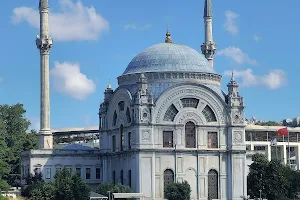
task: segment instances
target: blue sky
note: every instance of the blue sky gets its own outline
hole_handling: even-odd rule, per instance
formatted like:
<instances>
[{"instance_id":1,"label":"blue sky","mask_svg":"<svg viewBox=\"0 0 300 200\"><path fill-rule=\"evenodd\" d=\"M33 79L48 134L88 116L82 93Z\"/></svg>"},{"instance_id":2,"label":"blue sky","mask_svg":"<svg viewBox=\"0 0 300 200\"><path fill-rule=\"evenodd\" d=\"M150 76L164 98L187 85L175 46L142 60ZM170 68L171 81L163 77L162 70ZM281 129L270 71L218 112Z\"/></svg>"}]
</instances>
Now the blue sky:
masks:
<instances>
[{"instance_id":1,"label":"blue sky","mask_svg":"<svg viewBox=\"0 0 300 200\"><path fill-rule=\"evenodd\" d=\"M103 99L103 92L110 78L113 88L117 87L116 77L122 74L130 60L138 53L149 46L164 41L167 23L169 23L173 42L184 44L198 50L204 39L203 17L203 0L176 1L172 0L153 0L149 1L131 0L126 1L112 0L57 0L50 2L51 11L50 22L50 28L54 43L51 53L51 128L80 127L98 125L98 111L100 103ZM265 0L225 0L219 1L213 0L214 25L214 39L218 46L217 54L215 58L215 70L223 76L223 89L225 90L230 77L227 75L234 69L240 88L240 93L244 96L246 107L246 117L249 118L254 115L257 119L268 120L279 120L299 116L300 81L298 77L300 70L298 63L300 41L299 16L300 1L292 0L287 3L283 1ZM0 49L1 60L0 77L0 104L7 104L23 103L27 112L27 116L32 122L32 128L38 128L39 118L39 53L35 45L35 38L39 33L38 27L39 21L37 10L38 5L37 1L27 0L8 1L0 7L2 15L0 19L1 30L0 35L2 43Z\"/></svg>"}]
</instances>

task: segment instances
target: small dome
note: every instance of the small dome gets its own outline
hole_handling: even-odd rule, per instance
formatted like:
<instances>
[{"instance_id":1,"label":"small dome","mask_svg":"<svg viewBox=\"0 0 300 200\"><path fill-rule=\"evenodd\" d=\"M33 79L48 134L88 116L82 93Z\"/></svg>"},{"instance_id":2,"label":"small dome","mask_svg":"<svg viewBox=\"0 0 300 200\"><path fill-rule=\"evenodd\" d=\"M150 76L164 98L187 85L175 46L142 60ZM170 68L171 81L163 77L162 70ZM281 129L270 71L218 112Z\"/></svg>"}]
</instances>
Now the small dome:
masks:
<instances>
[{"instance_id":1,"label":"small dome","mask_svg":"<svg viewBox=\"0 0 300 200\"><path fill-rule=\"evenodd\" d=\"M210 66L206 58L201 54L195 50L187 46L173 43L161 43L152 46L146 49L142 52L135 56L129 64L123 74L130 74L148 72L192 72L211 73L215 73L214 69Z\"/></svg>"}]
</instances>

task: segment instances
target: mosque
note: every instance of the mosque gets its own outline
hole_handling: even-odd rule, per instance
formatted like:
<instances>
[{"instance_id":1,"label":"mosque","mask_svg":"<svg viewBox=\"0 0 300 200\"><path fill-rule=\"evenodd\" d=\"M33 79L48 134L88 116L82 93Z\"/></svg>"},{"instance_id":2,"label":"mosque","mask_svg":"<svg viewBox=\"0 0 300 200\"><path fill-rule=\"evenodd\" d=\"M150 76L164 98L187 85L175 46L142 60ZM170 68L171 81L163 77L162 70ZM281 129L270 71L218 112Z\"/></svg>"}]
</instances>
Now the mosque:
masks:
<instances>
[{"instance_id":1,"label":"mosque","mask_svg":"<svg viewBox=\"0 0 300 200\"><path fill-rule=\"evenodd\" d=\"M37 46L40 51L41 61L41 129L39 133L39 149L23 152L21 167L22 184L26 184L25 177L36 170L41 171L46 182L53 180L56 171L64 167L73 171L89 184L96 187L101 182L107 182L125 184L130 186L134 192L141 193L148 199L164 199L164 188L167 183L187 181L191 187L191 199L204 200L220 199L225 200L238 200L247 195L247 183L248 165L251 160L249 152L255 150L255 137L251 134L258 130L263 134L267 132L256 127L248 127L248 135L244 116L244 101L239 92L238 85L233 76L227 85L228 91L224 92L221 88L222 76L216 73L213 60L216 49L216 45L213 40L212 21L212 7L211 0L205 0L204 9L204 22L205 38L201 48L202 54L192 48L173 42L169 29L166 34L165 41L147 48L132 59L122 75L118 77L118 86L114 91L109 84L104 93L104 100L99 109L99 127L91 127L83 129L76 129L54 130L50 129L49 76L49 56L52 45L52 40L48 33L48 0L40 0L41 32L37 40ZM270 139L267 133L266 141L257 143L265 148L259 151L271 152ZM286 146L283 146L283 157L286 163ZM297 137L296 145L298 141L298 130L294 130ZM298 145L295 151L299 151ZM299 163L298 157L295 162Z\"/></svg>"}]
</instances>

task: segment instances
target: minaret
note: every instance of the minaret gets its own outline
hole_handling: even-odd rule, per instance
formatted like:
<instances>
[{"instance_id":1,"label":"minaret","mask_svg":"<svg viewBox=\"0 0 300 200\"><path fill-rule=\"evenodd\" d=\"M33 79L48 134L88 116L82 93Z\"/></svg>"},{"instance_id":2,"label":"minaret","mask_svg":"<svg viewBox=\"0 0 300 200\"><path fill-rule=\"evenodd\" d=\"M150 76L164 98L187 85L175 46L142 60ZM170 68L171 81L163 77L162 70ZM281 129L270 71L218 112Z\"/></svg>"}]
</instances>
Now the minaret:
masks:
<instances>
[{"instance_id":1,"label":"minaret","mask_svg":"<svg viewBox=\"0 0 300 200\"><path fill-rule=\"evenodd\" d=\"M52 40L49 34L49 27L48 23L49 13L48 0L39 0L40 26L40 36L37 36L36 41L36 45L40 52L40 82L41 80L40 87L40 119L39 144L39 149L52 149L53 145L53 139L52 134L50 128L50 95L49 86L50 88L49 81L49 56L50 50L52 46Z\"/></svg>"},{"instance_id":2,"label":"minaret","mask_svg":"<svg viewBox=\"0 0 300 200\"><path fill-rule=\"evenodd\" d=\"M204 15L205 33L205 41L201 46L201 50L204 55L209 62L212 68L213 67L214 69L213 57L215 53L216 49L216 45L213 40L212 25L212 5L211 0L205 0Z\"/></svg>"}]
</instances>

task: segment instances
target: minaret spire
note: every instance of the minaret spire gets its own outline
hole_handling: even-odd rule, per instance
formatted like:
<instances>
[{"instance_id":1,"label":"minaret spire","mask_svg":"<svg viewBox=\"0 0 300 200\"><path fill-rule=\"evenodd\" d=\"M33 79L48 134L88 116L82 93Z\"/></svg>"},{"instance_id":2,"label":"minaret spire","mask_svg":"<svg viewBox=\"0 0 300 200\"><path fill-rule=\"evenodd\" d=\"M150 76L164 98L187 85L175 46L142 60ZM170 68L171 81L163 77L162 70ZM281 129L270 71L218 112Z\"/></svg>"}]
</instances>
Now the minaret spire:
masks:
<instances>
[{"instance_id":1,"label":"minaret spire","mask_svg":"<svg viewBox=\"0 0 300 200\"><path fill-rule=\"evenodd\" d=\"M213 66L214 68L213 57L214 56L216 49L216 45L213 40L212 23L212 5L211 0L205 0L204 13L205 34L205 41L201 46L202 53L204 54L206 58L209 62L212 68Z\"/></svg>"},{"instance_id":2,"label":"minaret spire","mask_svg":"<svg viewBox=\"0 0 300 200\"><path fill-rule=\"evenodd\" d=\"M36 45L40 52L40 66L41 74L40 81L41 79L40 88L41 95L40 98L40 119L39 144L39 149L52 149L53 145L53 139L50 127L50 93L49 86L50 88L49 79L49 58L50 50L52 46L52 40L49 34L49 24L48 20L49 16L49 11L48 0L39 0L40 25L40 36L37 36L36 41Z\"/></svg>"}]
</instances>

